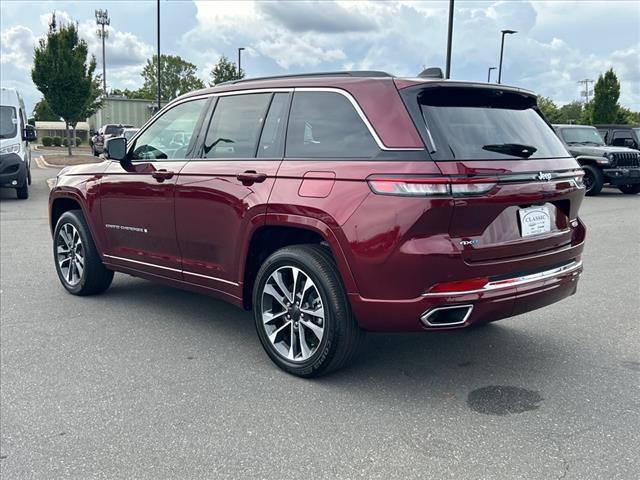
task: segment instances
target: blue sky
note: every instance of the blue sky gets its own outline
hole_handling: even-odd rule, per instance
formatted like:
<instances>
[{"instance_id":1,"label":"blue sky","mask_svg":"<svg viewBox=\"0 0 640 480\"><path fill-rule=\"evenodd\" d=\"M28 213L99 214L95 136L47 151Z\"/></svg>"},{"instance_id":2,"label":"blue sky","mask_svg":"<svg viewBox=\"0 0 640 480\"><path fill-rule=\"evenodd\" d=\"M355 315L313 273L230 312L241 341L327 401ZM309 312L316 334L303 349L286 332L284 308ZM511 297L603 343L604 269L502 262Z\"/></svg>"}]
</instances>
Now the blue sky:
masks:
<instances>
[{"instance_id":1,"label":"blue sky","mask_svg":"<svg viewBox=\"0 0 640 480\"><path fill-rule=\"evenodd\" d=\"M237 47L244 46L243 67L249 76L348 69L375 69L406 76L416 75L424 66L444 66L448 1L320 1L270 2L161 0L162 52L179 55L198 66L200 76L206 81L212 66L223 53L235 61ZM528 88L562 104L579 98L578 79L595 78L609 67L615 69L622 83L621 104L640 111L640 1L485 1L457 0L454 30L452 79L485 81L488 67L498 64L501 29L510 28L519 31L506 40L503 82ZM111 18L110 34L106 48L108 88L138 88L141 84L140 72L147 58L154 53L156 40L156 1L31 1L3 0L0 4L0 74L2 86L17 87L23 94L29 110L41 96L29 79L34 44L45 34L50 13L55 10L59 19L78 22L82 34L101 66L101 46L95 30L94 8L107 8Z\"/></svg>"}]
</instances>

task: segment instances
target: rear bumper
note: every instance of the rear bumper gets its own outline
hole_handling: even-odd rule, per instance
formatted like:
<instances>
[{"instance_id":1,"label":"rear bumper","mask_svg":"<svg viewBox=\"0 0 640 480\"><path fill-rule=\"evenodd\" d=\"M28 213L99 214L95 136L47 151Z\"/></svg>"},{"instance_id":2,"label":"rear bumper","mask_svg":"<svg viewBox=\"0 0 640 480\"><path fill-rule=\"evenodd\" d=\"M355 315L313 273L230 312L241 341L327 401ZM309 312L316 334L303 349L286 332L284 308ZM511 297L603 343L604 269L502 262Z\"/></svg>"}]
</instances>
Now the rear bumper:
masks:
<instances>
[{"instance_id":1,"label":"rear bumper","mask_svg":"<svg viewBox=\"0 0 640 480\"><path fill-rule=\"evenodd\" d=\"M531 274L516 276L492 282L481 289L464 292L446 292L435 294L428 293L414 299L404 300L383 300L365 299L356 294L350 295L351 305L361 327L368 330L379 331L410 331L455 329L494 321L517 315L552 304L576 293L578 278L582 271L582 263L578 258L560 267L555 267ZM447 310L456 311L450 307L460 307L461 314L449 322L433 324L428 320L433 312Z\"/></svg>"},{"instance_id":2,"label":"rear bumper","mask_svg":"<svg viewBox=\"0 0 640 480\"><path fill-rule=\"evenodd\" d=\"M605 169L602 171L606 178L606 181L613 185L640 184L640 168L634 167L624 168L626 167L619 167L621 168Z\"/></svg>"},{"instance_id":3,"label":"rear bumper","mask_svg":"<svg viewBox=\"0 0 640 480\"><path fill-rule=\"evenodd\" d=\"M27 166L20 156L14 153L9 154L0 155L0 187L18 188L24 186L27 180Z\"/></svg>"}]
</instances>

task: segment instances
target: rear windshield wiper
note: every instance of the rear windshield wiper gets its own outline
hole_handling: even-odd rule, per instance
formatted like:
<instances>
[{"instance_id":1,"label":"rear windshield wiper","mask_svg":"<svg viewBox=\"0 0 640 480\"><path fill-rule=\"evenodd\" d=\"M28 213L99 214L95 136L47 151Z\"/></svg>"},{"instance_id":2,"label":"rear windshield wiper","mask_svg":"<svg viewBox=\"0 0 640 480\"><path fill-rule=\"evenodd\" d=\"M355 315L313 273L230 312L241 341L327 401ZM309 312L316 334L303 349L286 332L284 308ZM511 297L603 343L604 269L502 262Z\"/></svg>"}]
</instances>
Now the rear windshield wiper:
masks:
<instances>
[{"instance_id":1,"label":"rear windshield wiper","mask_svg":"<svg viewBox=\"0 0 640 480\"><path fill-rule=\"evenodd\" d=\"M537 148L533 147L533 146L515 143L506 143L502 144L491 144L485 145L481 148L484 150L510 155L517 156L523 158L528 158L536 152Z\"/></svg>"}]
</instances>

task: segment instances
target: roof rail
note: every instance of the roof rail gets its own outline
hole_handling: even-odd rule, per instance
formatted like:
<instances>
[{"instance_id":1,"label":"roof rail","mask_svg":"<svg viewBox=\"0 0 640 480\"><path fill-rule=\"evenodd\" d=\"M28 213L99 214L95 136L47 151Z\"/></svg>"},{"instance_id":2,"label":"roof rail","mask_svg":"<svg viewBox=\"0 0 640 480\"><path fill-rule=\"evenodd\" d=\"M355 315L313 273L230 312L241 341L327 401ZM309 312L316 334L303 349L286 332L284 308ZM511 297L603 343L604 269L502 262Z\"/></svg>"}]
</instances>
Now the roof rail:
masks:
<instances>
[{"instance_id":1,"label":"roof rail","mask_svg":"<svg viewBox=\"0 0 640 480\"><path fill-rule=\"evenodd\" d=\"M215 86L229 85L247 82L269 80L296 78L330 77L342 76L347 77L370 77L381 78L388 77L393 78L394 76L386 72L380 71L372 71L362 70L360 71L342 71L328 72L308 73L296 74L280 75L260 77L231 80L219 83Z\"/></svg>"}]
</instances>

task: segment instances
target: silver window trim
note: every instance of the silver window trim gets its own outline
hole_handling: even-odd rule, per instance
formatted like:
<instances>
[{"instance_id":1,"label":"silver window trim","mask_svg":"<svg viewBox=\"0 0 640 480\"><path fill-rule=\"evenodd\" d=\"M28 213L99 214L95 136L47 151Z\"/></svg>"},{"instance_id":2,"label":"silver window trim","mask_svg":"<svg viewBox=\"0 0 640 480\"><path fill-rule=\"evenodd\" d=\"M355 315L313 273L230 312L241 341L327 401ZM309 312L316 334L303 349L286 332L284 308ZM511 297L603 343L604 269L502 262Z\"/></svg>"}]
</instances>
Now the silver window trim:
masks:
<instances>
[{"instance_id":1,"label":"silver window trim","mask_svg":"<svg viewBox=\"0 0 640 480\"><path fill-rule=\"evenodd\" d=\"M261 88L242 90L236 90L224 92L212 92L190 97L168 104L152 117L142 126L140 130L131 140L131 143L151 125L151 121L156 119L170 109L189 101L205 99L212 97L232 96L237 95L263 93L294 92L327 92L340 94L346 98L351 104L369 131L377 145L381 150L388 151L423 151L426 149L419 147L389 147L384 144L372 125L355 99L350 93L343 89L335 87L267 87Z\"/></svg>"}]
</instances>

